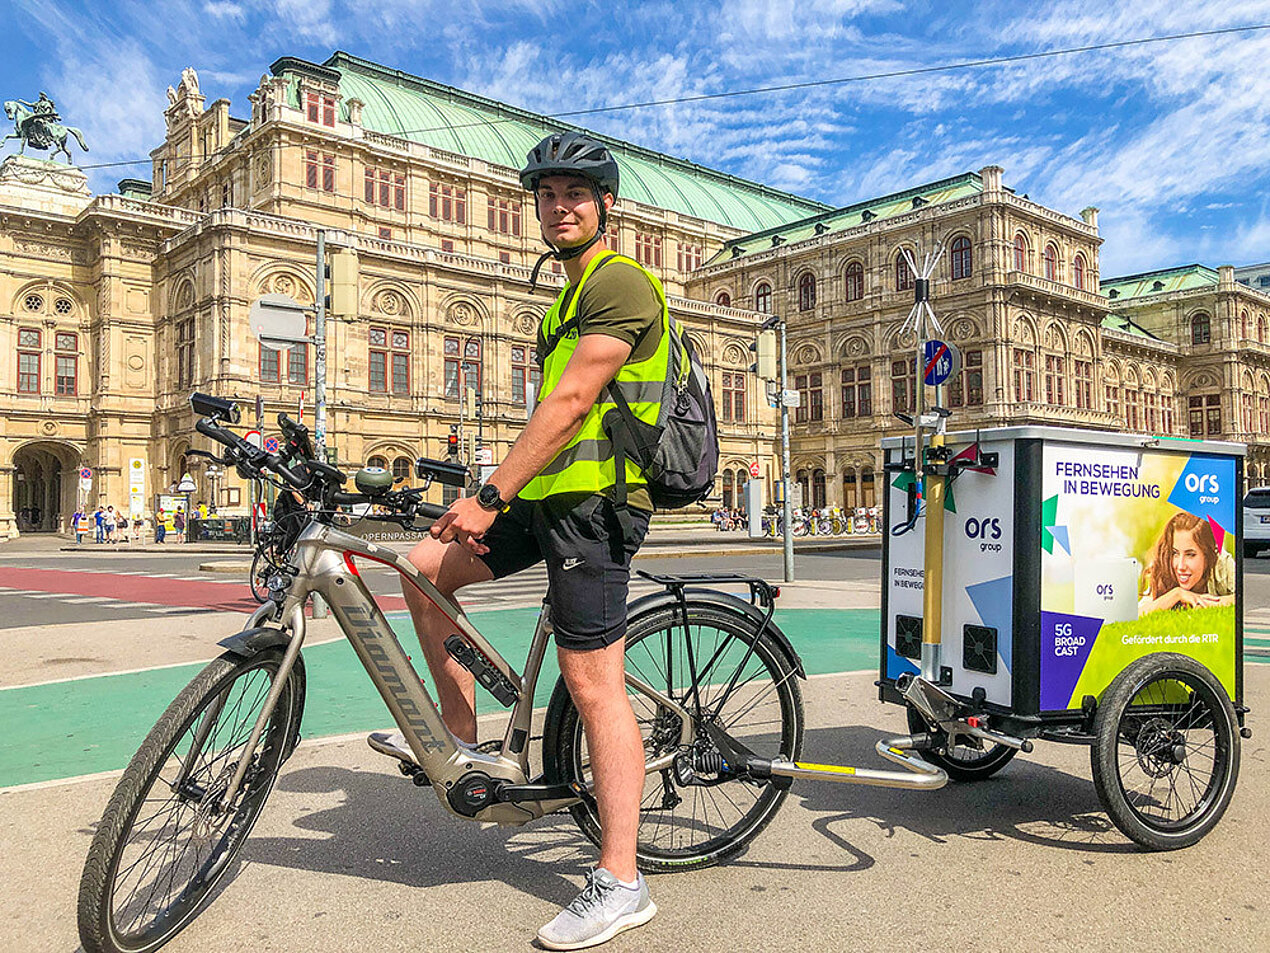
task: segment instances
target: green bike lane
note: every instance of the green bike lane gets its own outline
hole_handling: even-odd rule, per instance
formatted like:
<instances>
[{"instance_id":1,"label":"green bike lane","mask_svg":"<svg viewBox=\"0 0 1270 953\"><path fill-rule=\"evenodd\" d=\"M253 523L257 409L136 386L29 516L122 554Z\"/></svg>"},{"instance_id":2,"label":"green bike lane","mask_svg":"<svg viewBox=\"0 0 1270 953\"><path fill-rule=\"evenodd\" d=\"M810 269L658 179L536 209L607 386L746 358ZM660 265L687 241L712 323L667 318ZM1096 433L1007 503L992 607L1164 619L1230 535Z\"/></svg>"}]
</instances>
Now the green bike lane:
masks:
<instances>
[{"instance_id":1,"label":"green bike lane","mask_svg":"<svg viewBox=\"0 0 1270 953\"><path fill-rule=\"evenodd\" d=\"M0 788L70 778L122 769L163 710L205 663L201 662L0 689ZM308 687L302 733L309 739L380 729L391 726L387 710L346 640L339 639L305 648ZM776 612L776 621L800 653L809 675L868 670L877 667L879 614L877 609L787 609ZM524 660L537 616L537 608L479 611L479 628L517 668ZM1270 628L1247 627L1245 633L1245 663L1270 664ZM537 689L536 705L546 705L558 676L554 653L549 652ZM414 636L406 613L391 613L389 619L405 646L413 644ZM487 694L478 691L478 713L503 710Z\"/></svg>"},{"instance_id":2,"label":"green bike lane","mask_svg":"<svg viewBox=\"0 0 1270 953\"><path fill-rule=\"evenodd\" d=\"M205 664L201 662L0 689L0 788L88 775L122 769L168 704ZM308 684L301 735L310 739L391 727L390 715L348 642L342 638L304 648ZM797 648L809 675L875 668L877 663L879 614L875 609L778 609L775 620ZM539 610L534 607L475 612L481 631L516 668L523 665ZM559 675L554 652L549 652L536 692L536 705L546 705ZM415 639L407 613L391 613L388 618L408 652ZM488 695L478 690L478 714L504 710Z\"/></svg>"}]
</instances>

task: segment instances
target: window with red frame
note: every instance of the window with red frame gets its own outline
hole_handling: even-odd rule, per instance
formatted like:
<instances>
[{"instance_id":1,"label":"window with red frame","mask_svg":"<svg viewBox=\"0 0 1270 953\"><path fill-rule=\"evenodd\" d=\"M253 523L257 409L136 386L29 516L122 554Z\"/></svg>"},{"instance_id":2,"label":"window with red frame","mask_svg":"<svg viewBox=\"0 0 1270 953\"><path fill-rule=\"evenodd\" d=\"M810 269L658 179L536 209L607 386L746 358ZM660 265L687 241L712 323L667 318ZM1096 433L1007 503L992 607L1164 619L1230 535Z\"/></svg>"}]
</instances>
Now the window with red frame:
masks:
<instances>
[{"instance_id":1,"label":"window with red frame","mask_svg":"<svg viewBox=\"0 0 1270 953\"><path fill-rule=\"evenodd\" d=\"M914 366L908 361L892 361L891 371L892 391L892 413L907 412L913 410L913 390Z\"/></svg>"},{"instance_id":2,"label":"window with red frame","mask_svg":"<svg viewBox=\"0 0 1270 953\"><path fill-rule=\"evenodd\" d=\"M462 345L458 337L445 337L444 342L444 377L445 397L452 400L459 399L463 387L475 389L478 394L482 393L482 350L480 338L470 338Z\"/></svg>"},{"instance_id":3,"label":"window with red frame","mask_svg":"<svg viewBox=\"0 0 1270 953\"><path fill-rule=\"evenodd\" d=\"M399 211L404 211L406 207L405 186L405 174L388 169L367 166L364 175L364 201L385 208L389 208Z\"/></svg>"},{"instance_id":4,"label":"window with red frame","mask_svg":"<svg viewBox=\"0 0 1270 953\"><path fill-rule=\"evenodd\" d=\"M287 352L287 380L289 384L299 386L307 386L309 382L308 365L308 344L295 344Z\"/></svg>"},{"instance_id":5,"label":"window with red frame","mask_svg":"<svg viewBox=\"0 0 1270 953\"><path fill-rule=\"evenodd\" d=\"M55 394L62 396L74 396L77 392L77 335L69 332L56 332L55 337Z\"/></svg>"},{"instance_id":6,"label":"window with red frame","mask_svg":"<svg viewBox=\"0 0 1270 953\"><path fill-rule=\"evenodd\" d=\"M689 271L700 267L703 259L703 248L699 245L682 243L678 244L677 256L679 272Z\"/></svg>"},{"instance_id":7,"label":"window with red frame","mask_svg":"<svg viewBox=\"0 0 1270 953\"><path fill-rule=\"evenodd\" d=\"M1015 402L1033 402L1035 394L1035 359L1032 351L1025 349L1016 348L1013 354Z\"/></svg>"},{"instance_id":8,"label":"window with red frame","mask_svg":"<svg viewBox=\"0 0 1270 953\"><path fill-rule=\"evenodd\" d=\"M336 120L336 105L333 97L314 92L307 92L307 117L309 121L321 124L330 127L334 127Z\"/></svg>"},{"instance_id":9,"label":"window with red frame","mask_svg":"<svg viewBox=\"0 0 1270 953\"><path fill-rule=\"evenodd\" d=\"M845 273L845 284L846 300L850 302L862 299L864 294L864 269L861 261L853 261L848 264Z\"/></svg>"},{"instance_id":10,"label":"window with red frame","mask_svg":"<svg viewBox=\"0 0 1270 953\"><path fill-rule=\"evenodd\" d=\"M842 418L850 418L871 416L871 369L868 364L841 369L842 399Z\"/></svg>"},{"instance_id":11,"label":"window with red frame","mask_svg":"<svg viewBox=\"0 0 1270 953\"><path fill-rule=\"evenodd\" d=\"M725 421L741 423L745 422L745 400L746 378L744 372L724 372L722 376L722 405L723 417Z\"/></svg>"},{"instance_id":12,"label":"window with red frame","mask_svg":"<svg viewBox=\"0 0 1270 953\"><path fill-rule=\"evenodd\" d=\"M1062 357L1058 355L1046 354L1045 359L1045 375L1046 401L1051 406L1061 406L1065 405L1064 394L1064 362Z\"/></svg>"},{"instance_id":13,"label":"window with red frame","mask_svg":"<svg viewBox=\"0 0 1270 953\"><path fill-rule=\"evenodd\" d=\"M808 395L809 401L808 416L811 421L822 421L824 416L823 397L823 380L821 372L814 372L808 375Z\"/></svg>"},{"instance_id":14,"label":"window with red frame","mask_svg":"<svg viewBox=\"0 0 1270 953\"><path fill-rule=\"evenodd\" d=\"M731 307L731 295L726 291L719 291L715 297L715 303L720 306L725 307Z\"/></svg>"},{"instance_id":15,"label":"window with red frame","mask_svg":"<svg viewBox=\"0 0 1270 953\"><path fill-rule=\"evenodd\" d=\"M635 234L635 260L647 267L662 267L662 237L639 232Z\"/></svg>"},{"instance_id":16,"label":"window with red frame","mask_svg":"<svg viewBox=\"0 0 1270 953\"><path fill-rule=\"evenodd\" d=\"M190 317L176 323L175 346L177 365L177 383L179 388L184 388L192 384L194 375L194 319Z\"/></svg>"},{"instance_id":17,"label":"window with red frame","mask_svg":"<svg viewBox=\"0 0 1270 953\"><path fill-rule=\"evenodd\" d=\"M807 419L809 401L807 392L808 386L808 376L805 374L795 376L795 389L799 394L799 403L795 409L794 420L795 423L805 423Z\"/></svg>"},{"instance_id":18,"label":"window with red frame","mask_svg":"<svg viewBox=\"0 0 1270 953\"><path fill-rule=\"evenodd\" d=\"M983 384L982 351L978 350L963 351L963 372L948 383L949 407L979 406L983 404Z\"/></svg>"},{"instance_id":19,"label":"window with red frame","mask_svg":"<svg viewBox=\"0 0 1270 953\"><path fill-rule=\"evenodd\" d=\"M261 344L259 352L259 379L265 383L279 383L281 379L281 356L279 351Z\"/></svg>"},{"instance_id":20,"label":"window with red frame","mask_svg":"<svg viewBox=\"0 0 1270 953\"><path fill-rule=\"evenodd\" d=\"M902 249L895 256L895 284L898 291L913 289L915 278Z\"/></svg>"},{"instance_id":21,"label":"window with red frame","mask_svg":"<svg viewBox=\"0 0 1270 953\"><path fill-rule=\"evenodd\" d=\"M1015 235L1013 245L1014 270L1024 273L1027 269L1028 246L1027 240L1024 234L1020 232Z\"/></svg>"},{"instance_id":22,"label":"window with red frame","mask_svg":"<svg viewBox=\"0 0 1270 953\"><path fill-rule=\"evenodd\" d=\"M1086 281L1085 272L1085 260L1083 255L1077 254L1073 261L1073 284L1076 289L1080 290L1084 290Z\"/></svg>"},{"instance_id":23,"label":"window with red frame","mask_svg":"<svg viewBox=\"0 0 1270 953\"><path fill-rule=\"evenodd\" d=\"M429 200L429 216L437 220L466 224L467 202L466 188L434 181L430 183Z\"/></svg>"},{"instance_id":24,"label":"window with red frame","mask_svg":"<svg viewBox=\"0 0 1270 953\"><path fill-rule=\"evenodd\" d=\"M614 223L610 223L607 229L605 242L608 249L620 253L620 232L618 226Z\"/></svg>"},{"instance_id":25,"label":"window with red frame","mask_svg":"<svg viewBox=\"0 0 1270 953\"><path fill-rule=\"evenodd\" d=\"M816 301L816 283L814 275L808 272L801 276L798 283L799 309L805 311L814 308Z\"/></svg>"},{"instance_id":26,"label":"window with red frame","mask_svg":"<svg viewBox=\"0 0 1270 953\"><path fill-rule=\"evenodd\" d=\"M761 282L755 289L754 294L755 310L761 313L770 314L772 310L772 286L766 282Z\"/></svg>"},{"instance_id":27,"label":"window with red frame","mask_svg":"<svg viewBox=\"0 0 1270 953\"><path fill-rule=\"evenodd\" d=\"M1075 406L1079 409L1091 410L1095 409L1092 400L1093 366L1091 361L1077 359L1073 361L1074 373Z\"/></svg>"},{"instance_id":28,"label":"window with red frame","mask_svg":"<svg viewBox=\"0 0 1270 953\"><path fill-rule=\"evenodd\" d=\"M488 227L491 232L517 237L521 236L521 202L514 200L488 196Z\"/></svg>"},{"instance_id":29,"label":"window with red frame","mask_svg":"<svg viewBox=\"0 0 1270 953\"><path fill-rule=\"evenodd\" d=\"M308 188L319 189L328 192L335 192L335 157L331 154L321 153L311 150L306 150L305 159L305 183Z\"/></svg>"},{"instance_id":30,"label":"window with red frame","mask_svg":"<svg viewBox=\"0 0 1270 953\"><path fill-rule=\"evenodd\" d=\"M396 395L407 395L409 391L409 333L403 330L372 326L369 330L369 390L376 393L392 393Z\"/></svg>"},{"instance_id":31,"label":"window with red frame","mask_svg":"<svg viewBox=\"0 0 1270 953\"><path fill-rule=\"evenodd\" d=\"M951 276L953 280L968 278L972 276L972 247L970 239L963 235L955 238L950 247L950 254Z\"/></svg>"},{"instance_id":32,"label":"window with red frame","mask_svg":"<svg viewBox=\"0 0 1270 953\"><path fill-rule=\"evenodd\" d=\"M380 226L378 229L378 238L386 240L392 240L392 228Z\"/></svg>"},{"instance_id":33,"label":"window with red frame","mask_svg":"<svg viewBox=\"0 0 1270 953\"><path fill-rule=\"evenodd\" d=\"M1043 258L1044 260L1044 276L1047 280L1058 281L1058 255L1056 247L1052 244L1048 244L1045 249Z\"/></svg>"},{"instance_id":34,"label":"window with red frame","mask_svg":"<svg viewBox=\"0 0 1270 953\"><path fill-rule=\"evenodd\" d=\"M39 394L40 390L41 333L38 329L20 328L18 332L18 392L23 393Z\"/></svg>"},{"instance_id":35,"label":"window with red frame","mask_svg":"<svg viewBox=\"0 0 1270 953\"><path fill-rule=\"evenodd\" d=\"M529 379L529 365L528 356L530 349L522 345L513 345L511 349L511 402L517 406L525 406L527 401L527 391Z\"/></svg>"}]
</instances>

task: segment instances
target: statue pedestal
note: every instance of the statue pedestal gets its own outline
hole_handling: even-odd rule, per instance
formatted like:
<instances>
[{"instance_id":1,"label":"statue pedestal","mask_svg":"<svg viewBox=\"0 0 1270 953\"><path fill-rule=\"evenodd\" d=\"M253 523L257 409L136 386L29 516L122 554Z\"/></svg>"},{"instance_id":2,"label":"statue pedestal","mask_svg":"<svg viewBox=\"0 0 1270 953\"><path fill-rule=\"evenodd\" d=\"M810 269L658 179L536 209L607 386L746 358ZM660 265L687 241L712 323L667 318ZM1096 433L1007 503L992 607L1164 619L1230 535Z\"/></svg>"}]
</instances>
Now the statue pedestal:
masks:
<instances>
[{"instance_id":1,"label":"statue pedestal","mask_svg":"<svg viewBox=\"0 0 1270 953\"><path fill-rule=\"evenodd\" d=\"M0 163L0 205L34 211L75 216L89 204L93 195L88 187L86 174L76 167L51 160L20 156L9 156Z\"/></svg>"}]
</instances>

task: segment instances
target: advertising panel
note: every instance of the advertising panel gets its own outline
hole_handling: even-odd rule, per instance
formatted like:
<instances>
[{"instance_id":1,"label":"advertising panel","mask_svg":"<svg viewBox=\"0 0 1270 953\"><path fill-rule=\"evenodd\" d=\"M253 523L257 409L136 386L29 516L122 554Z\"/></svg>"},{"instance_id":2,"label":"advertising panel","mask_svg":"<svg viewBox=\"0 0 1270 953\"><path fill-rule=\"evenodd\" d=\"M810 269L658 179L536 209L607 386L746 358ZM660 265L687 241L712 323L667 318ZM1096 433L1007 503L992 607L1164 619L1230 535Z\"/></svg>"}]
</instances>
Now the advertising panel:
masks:
<instances>
[{"instance_id":1,"label":"advertising panel","mask_svg":"<svg viewBox=\"0 0 1270 953\"><path fill-rule=\"evenodd\" d=\"M1234 698L1235 690L1237 461L1234 457L1046 442L1043 457L1040 557L1042 574L1041 613L1040 708L1047 711L1079 709L1084 695L1100 696L1115 676L1138 657L1157 652L1175 652L1192 657L1212 671Z\"/></svg>"},{"instance_id":2,"label":"advertising panel","mask_svg":"<svg viewBox=\"0 0 1270 953\"><path fill-rule=\"evenodd\" d=\"M987 701L1004 707L1012 704L1015 509L1014 505L1015 457L1013 442L984 440L981 449L999 453L996 471L963 470L947 491L945 508L941 648L942 665L952 670L952 693L968 696L977 688L984 688ZM923 613L925 520L920 518L909 532L888 539L886 678L919 671L919 659L897 642L897 617L921 620ZM907 485L912 475L901 473L888 486L889 532L904 518ZM953 445L954 453L966 447Z\"/></svg>"}]
</instances>

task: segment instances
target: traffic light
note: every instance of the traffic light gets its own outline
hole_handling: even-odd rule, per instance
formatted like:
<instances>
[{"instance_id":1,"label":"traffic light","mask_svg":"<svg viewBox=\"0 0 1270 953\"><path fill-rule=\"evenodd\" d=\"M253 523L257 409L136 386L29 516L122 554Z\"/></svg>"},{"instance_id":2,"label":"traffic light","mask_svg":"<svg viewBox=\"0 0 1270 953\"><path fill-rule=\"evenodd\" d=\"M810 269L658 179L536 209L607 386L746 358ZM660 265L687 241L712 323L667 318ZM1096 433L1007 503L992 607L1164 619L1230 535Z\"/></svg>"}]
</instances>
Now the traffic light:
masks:
<instances>
[{"instance_id":1,"label":"traffic light","mask_svg":"<svg viewBox=\"0 0 1270 953\"><path fill-rule=\"evenodd\" d=\"M447 449L448 455L452 458L457 458L459 450L459 439L456 428L452 426L451 431L447 437Z\"/></svg>"},{"instance_id":2,"label":"traffic light","mask_svg":"<svg viewBox=\"0 0 1270 953\"><path fill-rule=\"evenodd\" d=\"M777 358L777 332L773 329L766 329L758 332L755 348L757 355L756 369L759 377L768 380L774 380L778 378L779 374Z\"/></svg>"}]
</instances>

